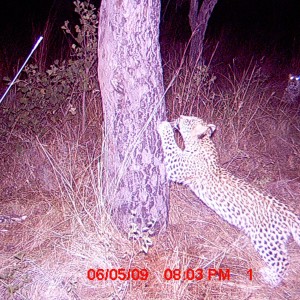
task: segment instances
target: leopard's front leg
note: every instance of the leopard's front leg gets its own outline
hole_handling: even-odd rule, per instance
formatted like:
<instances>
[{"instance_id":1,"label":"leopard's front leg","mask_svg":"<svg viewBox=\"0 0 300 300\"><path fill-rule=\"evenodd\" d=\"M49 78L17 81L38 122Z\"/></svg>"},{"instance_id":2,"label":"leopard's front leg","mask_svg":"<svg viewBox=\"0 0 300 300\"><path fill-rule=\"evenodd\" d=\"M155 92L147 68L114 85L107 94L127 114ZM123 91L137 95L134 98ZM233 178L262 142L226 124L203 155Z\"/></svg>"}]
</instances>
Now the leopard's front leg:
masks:
<instances>
[{"instance_id":1,"label":"leopard's front leg","mask_svg":"<svg viewBox=\"0 0 300 300\"><path fill-rule=\"evenodd\" d=\"M183 163L182 150L178 146L176 142L174 137L174 133L172 127L170 123L166 121L161 122L157 128L161 138L164 155L164 163L166 167L167 175L168 179L176 182L181 183L184 181L183 174L184 176L183 167Z\"/></svg>"}]
</instances>

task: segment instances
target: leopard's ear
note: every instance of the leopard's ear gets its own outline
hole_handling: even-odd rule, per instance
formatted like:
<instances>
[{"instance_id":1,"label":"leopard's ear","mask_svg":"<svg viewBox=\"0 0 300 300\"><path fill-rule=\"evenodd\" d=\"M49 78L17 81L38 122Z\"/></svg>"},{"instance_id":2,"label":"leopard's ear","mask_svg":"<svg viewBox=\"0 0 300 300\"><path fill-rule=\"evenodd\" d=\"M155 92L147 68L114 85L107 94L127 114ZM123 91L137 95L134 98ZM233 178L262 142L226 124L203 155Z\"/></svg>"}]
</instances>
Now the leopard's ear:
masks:
<instances>
[{"instance_id":1,"label":"leopard's ear","mask_svg":"<svg viewBox=\"0 0 300 300\"><path fill-rule=\"evenodd\" d=\"M212 124L208 124L207 126L208 128L208 130L207 134L209 134L210 138L212 136L216 129L216 125Z\"/></svg>"},{"instance_id":2,"label":"leopard's ear","mask_svg":"<svg viewBox=\"0 0 300 300\"><path fill-rule=\"evenodd\" d=\"M197 134L199 139L201 139L208 135L210 138L216 129L216 126L213 124L209 124L204 126L202 125L198 126L198 131ZM200 128L203 130L199 130Z\"/></svg>"}]
</instances>

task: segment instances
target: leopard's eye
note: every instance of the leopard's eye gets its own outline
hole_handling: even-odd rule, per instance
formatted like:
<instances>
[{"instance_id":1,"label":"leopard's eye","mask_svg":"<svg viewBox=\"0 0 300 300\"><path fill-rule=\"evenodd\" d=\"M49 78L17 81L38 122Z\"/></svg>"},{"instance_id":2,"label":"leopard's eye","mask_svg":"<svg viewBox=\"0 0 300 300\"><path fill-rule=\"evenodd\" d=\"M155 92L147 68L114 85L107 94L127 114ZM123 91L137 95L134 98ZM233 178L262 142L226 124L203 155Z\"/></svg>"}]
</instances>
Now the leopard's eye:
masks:
<instances>
[{"instance_id":1,"label":"leopard's eye","mask_svg":"<svg viewBox=\"0 0 300 300\"><path fill-rule=\"evenodd\" d=\"M199 135L198 134L198 138L199 140L205 137L206 135L207 134L203 133Z\"/></svg>"}]
</instances>

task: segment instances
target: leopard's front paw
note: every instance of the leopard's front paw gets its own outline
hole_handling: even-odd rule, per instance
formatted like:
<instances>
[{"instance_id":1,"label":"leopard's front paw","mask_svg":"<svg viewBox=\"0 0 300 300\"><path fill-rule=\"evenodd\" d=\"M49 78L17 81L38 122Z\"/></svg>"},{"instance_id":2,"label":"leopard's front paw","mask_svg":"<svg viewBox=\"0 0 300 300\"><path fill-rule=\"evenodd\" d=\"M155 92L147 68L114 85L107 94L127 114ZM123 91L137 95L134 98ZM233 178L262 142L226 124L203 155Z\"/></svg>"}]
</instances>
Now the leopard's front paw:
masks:
<instances>
[{"instance_id":1,"label":"leopard's front paw","mask_svg":"<svg viewBox=\"0 0 300 300\"><path fill-rule=\"evenodd\" d=\"M159 124L157 129L160 135L163 136L164 133L170 130L172 130L172 128L171 124L167 121L164 121Z\"/></svg>"},{"instance_id":2,"label":"leopard's front paw","mask_svg":"<svg viewBox=\"0 0 300 300\"><path fill-rule=\"evenodd\" d=\"M179 129L179 126L178 128L180 118L178 118L174 120L170 122L170 123L172 127L172 128Z\"/></svg>"}]
</instances>

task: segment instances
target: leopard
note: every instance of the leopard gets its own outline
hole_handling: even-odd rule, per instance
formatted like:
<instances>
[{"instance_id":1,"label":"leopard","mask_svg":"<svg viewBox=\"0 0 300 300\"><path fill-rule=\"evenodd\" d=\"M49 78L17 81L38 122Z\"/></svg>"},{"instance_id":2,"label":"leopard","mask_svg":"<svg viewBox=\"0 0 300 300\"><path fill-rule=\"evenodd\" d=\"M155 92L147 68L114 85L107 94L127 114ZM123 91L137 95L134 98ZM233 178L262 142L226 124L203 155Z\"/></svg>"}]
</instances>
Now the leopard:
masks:
<instances>
[{"instance_id":1,"label":"leopard","mask_svg":"<svg viewBox=\"0 0 300 300\"><path fill-rule=\"evenodd\" d=\"M300 101L300 76L289 74L289 77L287 86L284 91L282 99L283 102L289 104L299 103Z\"/></svg>"},{"instance_id":2,"label":"leopard","mask_svg":"<svg viewBox=\"0 0 300 300\"><path fill-rule=\"evenodd\" d=\"M216 129L216 125L208 123L197 117L183 115L171 122L164 121L159 124L157 129L161 139L165 167L168 180L188 186L198 198L227 222L235 226L247 235L258 253L264 262L264 266L260 270L263 282L273 287L278 286L285 277L289 263L288 259L287 244L288 239L291 234L296 242L300 247L300 217L285 204L265 191L232 174L221 165L217 149L212 137ZM174 133L178 129L184 144L184 148L178 146Z\"/></svg>"}]
</instances>

